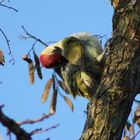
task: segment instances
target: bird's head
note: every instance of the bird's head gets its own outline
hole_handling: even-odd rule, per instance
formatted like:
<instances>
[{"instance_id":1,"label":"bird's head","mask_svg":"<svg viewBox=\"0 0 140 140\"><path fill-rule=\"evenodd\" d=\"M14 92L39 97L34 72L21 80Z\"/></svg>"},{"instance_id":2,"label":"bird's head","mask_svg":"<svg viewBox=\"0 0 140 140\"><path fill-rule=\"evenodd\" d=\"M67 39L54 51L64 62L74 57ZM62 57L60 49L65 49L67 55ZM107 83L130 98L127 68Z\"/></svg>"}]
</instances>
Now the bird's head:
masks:
<instances>
[{"instance_id":1,"label":"bird's head","mask_svg":"<svg viewBox=\"0 0 140 140\"><path fill-rule=\"evenodd\" d=\"M81 62L82 58L81 60L83 53L83 45L81 41L79 41L81 40L75 37L71 36L69 37L67 37L60 41L45 48L42 52L40 56L40 60L43 66L47 68L57 68L63 66L68 63L76 65L80 62Z\"/></svg>"},{"instance_id":2,"label":"bird's head","mask_svg":"<svg viewBox=\"0 0 140 140\"><path fill-rule=\"evenodd\" d=\"M40 57L40 62L42 63L43 67L48 68L53 68L57 67L61 64L64 63L65 60L63 56L62 55L62 49L64 48L60 47L63 45L61 45L61 41L59 42L47 47L41 52Z\"/></svg>"}]
</instances>

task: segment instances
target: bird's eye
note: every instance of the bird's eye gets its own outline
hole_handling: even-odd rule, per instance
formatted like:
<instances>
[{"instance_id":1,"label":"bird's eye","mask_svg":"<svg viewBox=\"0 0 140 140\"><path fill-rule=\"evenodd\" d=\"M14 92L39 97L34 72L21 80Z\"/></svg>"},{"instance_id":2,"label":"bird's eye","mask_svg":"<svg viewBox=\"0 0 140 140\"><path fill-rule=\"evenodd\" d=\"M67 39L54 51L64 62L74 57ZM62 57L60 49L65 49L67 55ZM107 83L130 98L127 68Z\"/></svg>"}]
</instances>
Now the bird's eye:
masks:
<instances>
[{"instance_id":1,"label":"bird's eye","mask_svg":"<svg viewBox=\"0 0 140 140\"><path fill-rule=\"evenodd\" d=\"M53 47L56 48L52 51L59 54L62 54L62 50L58 47L57 46Z\"/></svg>"}]
</instances>

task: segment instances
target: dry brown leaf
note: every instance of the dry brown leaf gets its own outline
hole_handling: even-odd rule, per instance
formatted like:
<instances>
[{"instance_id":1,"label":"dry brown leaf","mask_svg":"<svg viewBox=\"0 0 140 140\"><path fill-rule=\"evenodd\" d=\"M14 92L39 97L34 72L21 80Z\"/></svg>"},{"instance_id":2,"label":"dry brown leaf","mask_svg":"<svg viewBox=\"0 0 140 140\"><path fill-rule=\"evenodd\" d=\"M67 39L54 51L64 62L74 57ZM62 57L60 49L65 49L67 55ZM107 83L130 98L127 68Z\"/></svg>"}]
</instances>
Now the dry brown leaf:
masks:
<instances>
[{"instance_id":1,"label":"dry brown leaf","mask_svg":"<svg viewBox=\"0 0 140 140\"><path fill-rule=\"evenodd\" d=\"M2 50L0 50L0 65L4 65L4 55Z\"/></svg>"},{"instance_id":2,"label":"dry brown leaf","mask_svg":"<svg viewBox=\"0 0 140 140\"><path fill-rule=\"evenodd\" d=\"M50 106L50 113L55 113L56 111L57 97L58 94L57 89L54 89L51 101Z\"/></svg>"},{"instance_id":3,"label":"dry brown leaf","mask_svg":"<svg viewBox=\"0 0 140 140\"><path fill-rule=\"evenodd\" d=\"M22 59L28 63L29 79L29 83L32 84L34 83L34 67L33 62L31 58L30 59L26 53L22 58Z\"/></svg>"},{"instance_id":4,"label":"dry brown leaf","mask_svg":"<svg viewBox=\"0 0 140 140\"><path fill-rule=\"evenodd\" d=\"M140 116L140 106L137 106L135 114L137 115L135 116Z\"/></svg>"},{"instance_id":5,"label":"dry brown leaf","mask_svg":"<svg viewBox=\"0 0 140 140\"><path fill-rule=\"evenodd\" d=\"M48 97L51 86L53 82L52 78L48 80L45 86L41 99L42 99L42 103L46 102L46 101Z\"/></svg>"},{"instance_id":6,"label":"dry brown leaf","mask_svg":"<svg viewBox=\"0 0 140 140\"><path fill-rule=\"evenodd\" d=\"M69 94L69 93L68 89L63 81L59 80L58 81L58 82L60 86L65 92Z\"/></svg>"},{"instance_id":7,"label":"dry brown leaf","mask_svg":"<svg viewBox=\"0 0 140 140\"><path fill-rule=\"evenodd\" d=\"M116 8L118 6L119 0L113 0L113 4L112 2L114 8Z\"/></svg>"},{"instance_id":8,"label":"dry brown leaf","mask_svg":"<svg viewBox=\"0 0 140 140\"><path fill-rule=\"evenodd\" d=\"M64 99L65 101L68 105L72 111L73 112L74 111L74 107L73 104L70 99L66 96L64 96Z\"/></svg>"},{"instance_id":9,"label":"dry brown leaf","mask_svg":"<svg viewBox=\"0 0 140 140\"><path fill-rule=\"evenodd\" d=\"M122 140L129 140L129 137L128 136L124 136Z\"/></svg>"},{"instance_id":10,"label":"dry brown leaf","mask_svg":"<svg viewBox=\"0 0 140 140\"><path fill-rule=\"evenodd\" d=\"M140 119L139 117L136 121L136 123L140 128Z\"/></svg>"},{"instance_id":11,"label":"dry brown leaf","mask_svg":"<svg viewBox=\"0 0 140 140\"><path fill-rule=\"evenodd\" d=\"M133 120L135 124L136 123L140 128L140 106L138 105L135 112Z\"/></svg>"},{"instance_id":12,"label":"dry brown leaf","mask_svg":"<svg viewBox=\"0 0 140 140\"><path fill-rule=\"evenodd\" d=\"M35 67L37 70L38 77L41 79L43 78L42 75L40 64L39 58L35 52L33 52L35 64Z\"/></svg>"},{"instance_id":13,"label":"dry brown leaf","mask_svg":"<svg viewBox=\"0 0 140 140\"><path fill-rule=\"evenodd\" d=\"M29 83L32 84L34 83L34 66L32 61L32 59L30 63L28 63L29 73Z\"/></svg>"},{"instance_id":14,"label":"dry brown leaf","mask_svg":"<svg viewBox=\"0 0 140 140\"><path fill-rule=\"evenodd\" d=\"M53 90L57 89L56 88L56 77L53 73L52 75L53 85Z\"/></svg>"}]
</instances>

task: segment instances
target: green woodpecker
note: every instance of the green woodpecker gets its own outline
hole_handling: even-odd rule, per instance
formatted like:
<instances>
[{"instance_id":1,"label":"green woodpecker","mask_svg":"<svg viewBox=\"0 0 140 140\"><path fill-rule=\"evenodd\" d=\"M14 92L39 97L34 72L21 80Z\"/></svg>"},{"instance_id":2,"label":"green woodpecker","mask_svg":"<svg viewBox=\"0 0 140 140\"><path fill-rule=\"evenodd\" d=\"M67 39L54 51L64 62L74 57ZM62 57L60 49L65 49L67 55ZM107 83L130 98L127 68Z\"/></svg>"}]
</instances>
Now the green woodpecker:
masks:
<instances>
[{"instance_id":1,"label":"green woodpecker","mask_svg":"<svg viewBox=\"0 0 140 140\"><path fill-rule=\"evenodd\" d=\"M105 52L103 51L101 46L97 38L94 36L88 33L82 32L83 33L79 33L71 35L58 42L47 47L43 50L40 56L40 60L42 64L45 68L53 68L63 80L65 83L68 89L70 94L74 97L77 95L85 97L90 100L92 97L99 83L101 77L104 60L104 56Z\"/></svg>"}]
</instances>

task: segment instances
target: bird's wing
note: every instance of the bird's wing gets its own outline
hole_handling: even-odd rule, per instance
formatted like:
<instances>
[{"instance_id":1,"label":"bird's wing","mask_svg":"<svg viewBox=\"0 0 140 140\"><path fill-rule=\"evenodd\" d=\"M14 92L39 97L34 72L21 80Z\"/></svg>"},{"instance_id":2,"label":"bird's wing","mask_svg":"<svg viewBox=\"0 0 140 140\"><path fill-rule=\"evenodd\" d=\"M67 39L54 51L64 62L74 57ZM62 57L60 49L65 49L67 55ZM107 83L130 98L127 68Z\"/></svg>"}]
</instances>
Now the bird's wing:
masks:
<instances>
[{"instance_id":1,"label":"bird's wing","mask_svg":"<svg viewBox=\"0 0 140 140\"><path fill-rule=\"evenodd\" d=\"M70 64L74 64L76 65L80 63L82 63L84 54L83 46L82 42L78 39L74 37L67 37L69 38L65 38L63 41L63 43L64 51L62 55L67 59Z\"/></svg>"}]
</instances>

